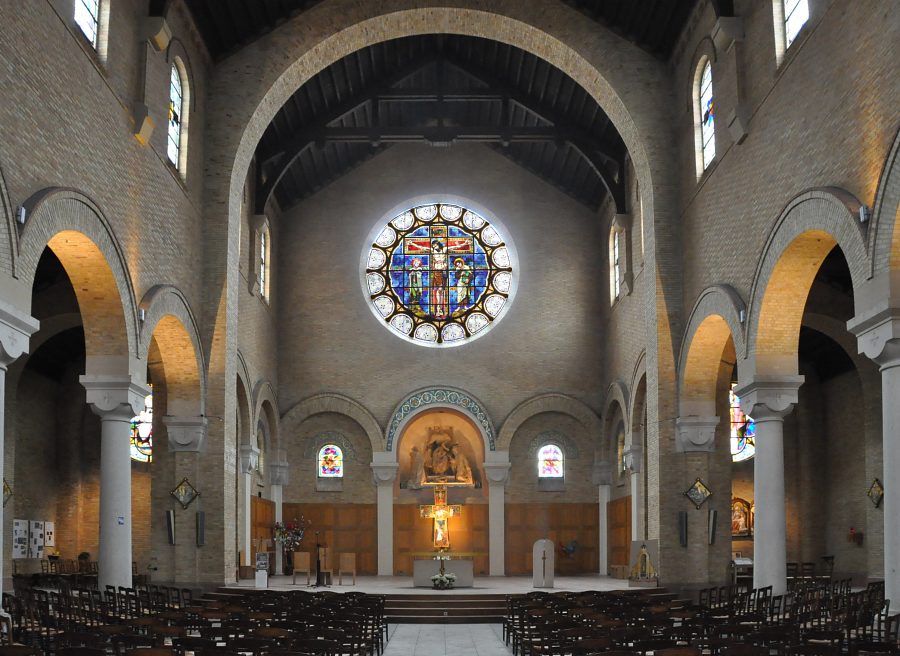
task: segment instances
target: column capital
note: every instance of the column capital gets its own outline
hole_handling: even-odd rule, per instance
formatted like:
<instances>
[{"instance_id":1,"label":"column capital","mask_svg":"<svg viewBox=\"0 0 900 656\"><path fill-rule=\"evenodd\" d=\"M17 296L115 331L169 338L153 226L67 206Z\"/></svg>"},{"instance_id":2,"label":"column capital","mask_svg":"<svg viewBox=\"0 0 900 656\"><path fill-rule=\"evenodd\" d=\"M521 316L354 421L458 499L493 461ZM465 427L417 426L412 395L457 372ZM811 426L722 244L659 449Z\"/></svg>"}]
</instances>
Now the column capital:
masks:
<instances>
[{"instance_id":1,"label":"column capital","mask_svg":"<svg viewBox=\"0 0 900 656\"><path fill-rule=\"evenodd\" d=\"M710 452L714 450L715 444L715 431L721 419L717 416L704 416L691 415L676 418L676 452Z\"/></svg>"},{"instance_id":2,"label":"column capital","mask_svg":"<svg viewBox=\"0 0 900 656\"><path fill-rule=\"evenodd\" d=\"M505 486L508 481L511 465L509 462L503 463L491 463L485 462L484 465L485 474L491 486Z\"/></svg>"},{"instance_id":3,"label":"column capital","mask_svg":"<svg viewBox=\"0 0 900 656\"><path fill-rule=\"evenodd\" d=\"M15 360L28 351L30 337L39 329L40 323L28 314L5 302L0 299L0 369L4 369Z\"/></svg>"},{"instance_id":4,"label":"column capital","mask_svg":"<svg viewBox=\"0 0 900 656\"><path fill-rule=\"evenodd\" d=\"M239 449L240 467L241 474L250 474L258 468L258 460L260 452L258 447L248 444L242 444Z\"/></svg>"},{"instance_id":5,"label":"column capital","mask_svg":"<svg viewBox=\"0 0 900 656\"><path fill-rule=\"evenodd\" d=\"M626 466L632 474L639 473L641 472L641 465L643 457L643 451L641 445L637 444L632 444L624 453Z\"/></svg>"},{"instance_id":6,"label":"column capital","mask_svg":"<svg viewBox=\"0 0 900 656\"><path fill-rule=\"evenodd\" d=\"M747 381L741 381L735 390L735 394L739 397L742 409L756 421L764 421L768 419L782 419L789 414L798 400L798 391L805 379L803 375L783 375L781 376L757 376Z\"/></svg>"},{"instance_id":7,"label":"column capital","mask_svg":"<svg viewBox=\"0 0 900 656\"><path fill-rule=\"evenodd\" d=\"M138 382L130 375L100 375L84 374L78 379L86 391L86 401L91 407L93 412L102 418L116 418L128 421L144 408L144 399L149 394L150 390L145 383Z\"/></svg>"},{"instance_id":8,"label":"column capital","mask_svg":"<svg viewBox=\"0 0 900 656\"><path fill-rule=\"evenodd\" d=\"M169 452L199 452L203 450L206 442L208 422L205 416L170 416L163 416L163 422L167 429Z\"/></svg>"},{"instance_id":9,"label":"column capital","mask_svg":"<svg viewBox=\"0 0 900 656\"><path fill-rule=\"evenodd\" d=\"M612 484L612 465L606 461L596 461L593 463L592 476L592 481L594 485L601 486L608 486Z\"/></svg>"},{"instance_id":10,"label":"column capital","mask_svg":"<svg viewBox=\"0 0 900 656\"><path fill-rule=\"evenodd\" d=\"M383 463L372 462L370 465L372 469L374 482L377 487L385 487L392 486L396 477L399 466L398 463L382 462Z\"/></svg>"},{"instance_id":11,"label":"column capital","mask_svg":"<svg viewBox=\"0 0 900 656\"><path fill-rule=\"evenodd\" d=\"M846 323L848 330L856 336L858 352L873 360L883 369L900 365L900 307L885 305L864 313L860 312Z\"/></svg>"},{"instance_id":12,"label":"column capital","mask_svg":"<svg viewBox=\"0 0 900 656\"><path fill-rule=\"evenodd\" d=\"M285 461L280 462L270 463L268 466L270 481L270 485L275 486L281 486L289 484L289 464Z\"/></svg>"}]
</instances>

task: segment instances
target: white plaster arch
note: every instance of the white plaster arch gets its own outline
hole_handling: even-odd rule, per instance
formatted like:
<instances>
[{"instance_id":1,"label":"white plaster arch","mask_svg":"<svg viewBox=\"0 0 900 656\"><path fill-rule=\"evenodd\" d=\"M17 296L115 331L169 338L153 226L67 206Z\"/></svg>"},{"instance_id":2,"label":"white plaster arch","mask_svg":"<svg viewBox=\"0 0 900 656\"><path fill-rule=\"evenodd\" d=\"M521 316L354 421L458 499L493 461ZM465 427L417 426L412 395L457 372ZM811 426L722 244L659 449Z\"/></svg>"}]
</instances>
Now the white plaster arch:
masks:
<instances>
[{"instance_id":1,"label":"white plaster arch","mask_svg":"<svg viewBox=\"0 0 900 656\"><path fill-rule=\"evenodd\" d=\"M163 366L167 371L167 376L171 377L170 371L175 370L175 376L184 378L175 385L185 388L182 392L189 396L195 396L197 404L196 416L205 414L206 389L206 367L204 355L201 347L199 328L186 298L182 292L172 285L155 285L146 292L138 307L144 311L144 319L141 324L140 335L139 357L146 362L151 342L158 327L172 333L172 323L175 322L175 331L182 334L163 337L157 334L158 342L168 342L168 344L158 343L164 359ZM191 394L191 387L196 387L196 395Z\"/></svg>"},{"instance_id":2,"label":"white plaster arch","mask_svg":"<svg viewBox=\"0 0 900 656\"><path fill-rule=\"evenodd\" d=\"M395 408L390 417L385 434L385 451L393 453L396 458L395 448L407 424L415 417L424 412L445 408L459 412L472 421L481 434L486 461L488 452L496 450L496 443L494 425L483 404L473 395L461 389L450 387L430 387L417 390L406 396Z\"/></svg>"},{"instance_id":3,"label":"white plaster arch","mask_svg":"<svg viewBox=\"0 0 900 656\"><path fill-rule=\"evenodd\" d=\"M547 393L532 398L521 403L510 413L502 424L496 448L500 451L508 451L515 433L525 421L536 415L548 412L555 412L571 416L584 426L592 443L596 445L601 438L602 430L600 419L592 409L581 401L570 396L556 393Z\"/></svg>"},{"instance_id":4,"label":"white plaster arch","mask_svg":"<svg viewBox=\"0 0 900 656\"><path fill-rule=\"evenodd\" d=\"M900 268L900 231L897 226L900 222L900 129L899 127L882 169L874 203L868 245L872 256L870 275L877 274Z\"/></svg>"},{"instance_id":5,"label":"white plaster arch","mask_svg":"<svg viewBox=\"0 0 900 656\"><path fill-rule=\"evenodd\" d=\"M778 217L767 239L754 276L747 315L748 326L744 353L738 353L738 358L747 360L747 366L741 368L740 377L742 382L756 375L795 375L797 371L797 343L803 309L809 289L821 263L835 245L840 247L847 261L855 290L865 283L870 265L864 235L857 218L860 202L848 192L835 188L819 188L803 192L790 201Z\"/></svg>"},{"instance_id":6,"label":"white plaster arch","mask_svg":"<svg viewBox=\"0 0 900 656\"><path fill-rule=\"evenodd\" d=\"M723 350L729 337L733 340L735 353L745 353L744 327L741 321L742 316L746 317L746 307L738 292L728 285L721 284L708 287L701 292L690 314L679 354L678 366L679 414L711 416L715 415L715 384ZM701 410L696 407L695 403L705 404L705 408Z\"/></svg>"},{"instance_id":7,"label":"white plaster arch","mask_svg":"<svg viewBox=\"0 0 900 656\"><path fill-rule=\"evenodd\" d=\"M51 187L37 192L24 203L28 217L20 238L17 278L31 290L39 260L45 247L50 246L62 261L75 289L85 326L89 375L93 356L128 358L128 372L143 378L144 372L137 363L139 356L137 305L124 251L118 242L108 221L98 206L88 196L74 189ZM87 261L94 249L102 256L103 262Z\"/></svg>"},{"instance_id":8,"label":"white plaster arch","mask_svg":"<svg viewBox=\"0 0 900 656\"><path fill-rule=\"evenodd\" d=\"M373 452L385 450L382 431L377 421L370 411L361 404L351 398L335 393L321 393L300 401L281 416L279 424L279 430L282 435L291 435L301 423L312 416L325 413L335 413L347 416L361 426L369 439Z\"/></svg>"}]
</instances>

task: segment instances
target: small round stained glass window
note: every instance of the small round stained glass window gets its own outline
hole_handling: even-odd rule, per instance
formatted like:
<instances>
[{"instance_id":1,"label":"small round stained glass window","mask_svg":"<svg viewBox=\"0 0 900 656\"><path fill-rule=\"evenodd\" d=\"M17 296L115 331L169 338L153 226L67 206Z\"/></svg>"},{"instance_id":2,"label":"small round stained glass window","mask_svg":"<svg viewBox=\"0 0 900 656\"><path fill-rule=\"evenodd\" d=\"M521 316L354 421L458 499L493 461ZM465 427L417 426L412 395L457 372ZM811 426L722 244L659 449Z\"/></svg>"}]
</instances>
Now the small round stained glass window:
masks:
<instances>
[{"instance_id":1,"label":"small round stained glass window","mask_svg":"<svg viewBox=\"0 0 900 656\"><path fill-rule=\"evenodd\" d=\"M484 334L504 313L509 304L514 282L514 272L509 246L496 227L480 215L459 205L432 204L417 206L396 216L382 228L369 248L365 260L365 285L374 311L395 334L427 346L455 346Z\"/></svg>"}]
</instances>

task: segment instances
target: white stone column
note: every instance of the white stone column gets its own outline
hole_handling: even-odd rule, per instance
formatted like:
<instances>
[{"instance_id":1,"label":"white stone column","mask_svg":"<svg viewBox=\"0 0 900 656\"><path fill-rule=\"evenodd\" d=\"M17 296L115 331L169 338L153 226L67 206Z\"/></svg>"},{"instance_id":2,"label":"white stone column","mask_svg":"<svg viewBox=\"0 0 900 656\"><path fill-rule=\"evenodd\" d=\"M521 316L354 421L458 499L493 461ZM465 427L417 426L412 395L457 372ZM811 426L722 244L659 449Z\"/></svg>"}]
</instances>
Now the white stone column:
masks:
<instances>
[{"instance_id":1,"label":"white stone column","mask_svg":"<svg viewBox=\"0 0 900 656\"><path fill-rule=\"evenodd\" d=\"M848 329L858 337L858 352L872 359L880 367L882 388L882 470L880 479L884 488L884 496L881 504L884 526L884 574L886 599L890 600L892 607L900 604L900 297L882 301L884 290L879 289L872 295L870 290L860 290L860 298L856 298L857 316L848 323ZM877 275L872 284L885 283ZM895 281L892 286L900 288L900 281ZM864 295L863 291L870 291L871 297Z\"/></svg>"},{"instance_id":2,"label":"white stone column","mask_svg":"<svg viewBox=\"0 0 900 656\"><path fill-rule=\"evenodd\" d=\"M754 530L754 588L772 587L773 595L785 594L787 588L786 573L786 523L783 438L783 421L785 416L791 412L798 399L798 390L804 379L802 376L786 376L770 377L758 376L747 382L742 382L734 392L740 397L742 409L753 418L756 427L754 469L754 502L756 507Z\"/></svg>"},{"instance_id":3,"label":"white stone column","mask_svg":"<svg viewBox=\"0 0 900 656\"><path fill-rule=\"evenodd\" d=\"M610 463L603 461L595 461L592 475L594 484L598 486L599 495L598 500L599 508L598 531L598 574L605 576L609 574L608 551L609 530L608 515L608 505L611 494L612 470Z\"/></svg>"},{"instance_id":4,"label":"white stone column","mask_svg":"<svg viewBox=\"0 0 900 656\"><path fill-rule=\"evenodd\" d=\"M4 464L5 454L5 397L6 391L5 387L7 367L22 355L28 351L30 336L38 330L39 324L35 319L0 300L0 480L5 480ZM3 563L5 559L4 534L4 509L0 503L0 592L3 592Z\"/></svg>"},{"instance_id":5,"label":"white stone column","mask_svg":"<svg viewBox=\"0 0 900 656\"><path fill-rule=\"evenodd\" d=\"M289 465L282 452L278 457L277 461L269 465L270 487L272 499L275 504L275 521L280 523L284 521L283 516L283 486L288 484L289 480ZM276 544L275 551L275 569L276 575L282 575L283 571L283 552L281 544Z\"/></svg>"},{"instance_id":6,"label":"white stone column","mask_svg":"<svg viewBox=\"0 0 900 656\"><path fill-rule=\"evenodd\" d=\"M489 576L505 576L505 490L508 479L510 467L509 455L508 451L489 451L486 456L484 467L489 486Z\"/></svg>"},{"instance_id":7,"label":"white stone column","mask_svg":"<svg viewBox=\"0 0 900 656\"><path fill-rule=\"evenodd\" d=\"M180 482L184 477L196 485L200 479L199 465L201 452L205 449L208 428L206 416L183 416L167 415L161 418L166 429L169 452L174 454L175 481ZM202 507L202 495L185 510L174 504L175 512L174 581L180 583L191 583L199 580L199 548L196 533L197 529L196 514ZM192 534L194 539L189 539Z\"/></svg>"},{"instance_id":8,"label":"white stone column","mask_svg":"<svg viewBox=\"0 0 900 656\"><path fill-rule=\"evenodd\" d=\"M378 576L393 576L393 517L394 483L397 473L398 465L392 452L373 452L373 460L371 464L377 495L377 530Z\"/></svg>"},{"instance_id":9,"label":"white stone column","mask_svg":"<svg viewBox=\"0 0 900 656\"><path fill-rule=\"evenodd\" d=\"M625 451L625 457L626 465L630 472L631 506L631 512L632 540L643 540L641 516L642 502L640 482L643 454L641 445L632 444L630 448Z\"/></svg>"},{"instance_id":10,"label":"white stone column","mask_svg":"<svg viewBox=\"0 0 900 656\"><path fill-rule=\"evenodd\" d=\"M242 444L239 450L241 476L240 481L240 505L242 509L241 523L239 527L239 542L243 556L243 560L241 564L247 566L251 565L251 511L252 479L253 473L258 467L259 448L249 444Z\"/></svg>"},{"instance_id":11,"label":"white stone column","mask_svg":"<svg viewBox=\"0 0 900 656\"><path fill-rule=\"evenodd\" d=\"M150 392L145 383L136 383L131 376L95 375L82 375L80 381L87 391L86 398L93 411L101 420L100 500L99 586L102 591L106 585L132 587L132 538L130 434L130 420L143 408L144 398Z\"/></svg>"}]
</instances>

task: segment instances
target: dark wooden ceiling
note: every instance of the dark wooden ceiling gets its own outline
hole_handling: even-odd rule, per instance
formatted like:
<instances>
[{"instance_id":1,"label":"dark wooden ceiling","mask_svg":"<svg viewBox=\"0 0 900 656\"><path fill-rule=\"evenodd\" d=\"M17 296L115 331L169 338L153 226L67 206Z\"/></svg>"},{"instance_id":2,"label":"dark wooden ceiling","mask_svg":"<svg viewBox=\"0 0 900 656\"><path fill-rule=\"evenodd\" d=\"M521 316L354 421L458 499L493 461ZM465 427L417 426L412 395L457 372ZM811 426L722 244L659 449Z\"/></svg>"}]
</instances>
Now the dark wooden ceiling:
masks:
<instances>
[{"instance_id":1,"label":"dark wooden ceiling","mask_svg":"<svg viewBox=\"0 0 900 656\"><path fill-rule=\"evenodd\" d=\"M379 43L351 54L327 68L301 87L278 112L257 146L257 185L256 210L262 212L273 192L283 210L295 204L393 143L417 142L444 148L463 141L486 144L593 209L611 194L618 208L624 212L623 167L626 147L600 106L573 80L543 60L520 49L489 40L464 36L424 35Z\"/></svg>"},{"instance_id":2,"label":"dark wooden ceiling","mask_svg":"<svg viewBox=\"0 0 900 656\"><path fill-rule=\"evenodd\" d=\"M185 0L212 57L217 60L224 58L313 6L322 0ZM698 0L562 0L567 4L579 10L588 18L620 35L662 59L668 59L683 28ZM164 5L170 0L150 0L152 13L164 11ZM731 0L713 0L718 11L718 4L731 4ZM520 0L524 2L547 2L547 0Z\"/></svg>"},{"instance_id":3,"label":"dark wooden ceiling","mask_svg":"<svg viewBox=\"0 0 900 656\"><path fill-rule=\"evenodd\" d=\"M596 208L610 195L619 211L625 211L622 172L626 148L602 109L570 78L546 62L522 50L493 41L456 35L425 35L376 44L352 54L320 72L292 96L270 124L257 149L257 212L274 196L284 210L297 203L395 142L420 142L442 147L465 141L485 143L589 207ZM320 0L184 0L214 60L223 59L287 21L300 15ZM667 59L698 0L562 0L589 20L622 36L662 60ZM151 14L155 6L168 0L151 0Z\"/></svg>"}]
</instances>

